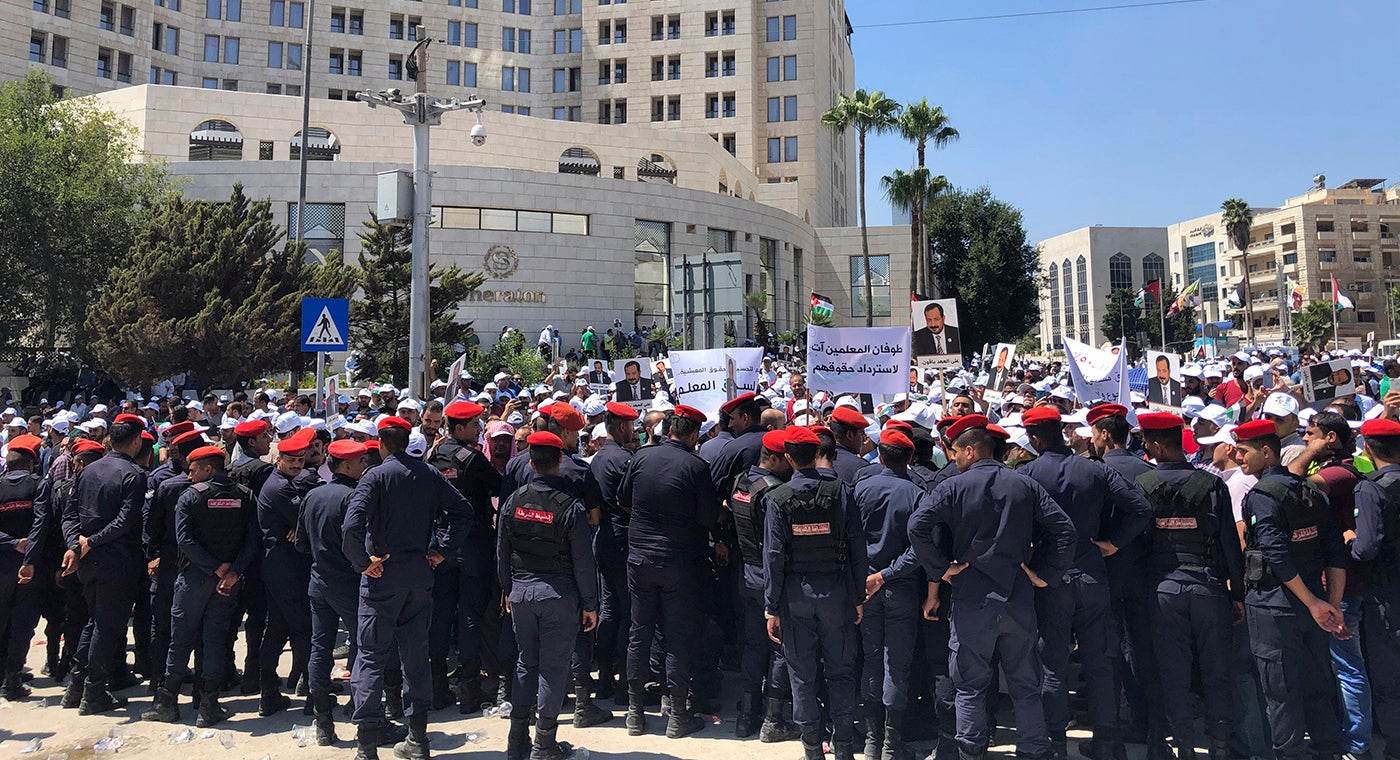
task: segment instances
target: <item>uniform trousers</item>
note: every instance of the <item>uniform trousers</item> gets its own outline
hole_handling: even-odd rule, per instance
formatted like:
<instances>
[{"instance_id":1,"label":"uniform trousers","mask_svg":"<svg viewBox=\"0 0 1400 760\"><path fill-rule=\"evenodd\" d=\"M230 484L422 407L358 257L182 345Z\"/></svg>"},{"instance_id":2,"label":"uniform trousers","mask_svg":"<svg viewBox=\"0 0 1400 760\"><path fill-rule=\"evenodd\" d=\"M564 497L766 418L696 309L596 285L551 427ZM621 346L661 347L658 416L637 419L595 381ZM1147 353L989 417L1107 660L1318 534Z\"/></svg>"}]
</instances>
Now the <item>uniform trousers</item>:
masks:
<instances>
[{"instance_id":1,"label":"uniform trousers","mask_svg":"<svg viewBox=\"0 0 1400 760\"><path fill-rule=\"evenodd\" d=\"M1149 600L1148 614L1154 638L1153 644L1157 657L1160 690L1172 736L1179 742L1191 741L1194 747L1195 731L1190 695L1194 662L1199 664L1205 703L1205 727L1209 737L1218 740L1229 740L1234 707L1231 641L1232 611L1224 590L1198 584L1183 584L1163 580Z\"/></svg>"},{"instance_id":2,"label":"uniform trousers","mask_svg":"<svg viewBox=\"0 0 1400 760\"><path fill-rule=\"evenodd\" d=\"M224 657L214 655L221 652L237 608L237 589L226 596L217 592L219 578L193 566L180 572L175 581L170 616L170 641L168 654L163 670L168 689L176 690L190 672L190 657L199 643L209 655L201 661L203 688L207 693L217 693L224 680L226 663Z\"/></svg>"},{"instance_id":3,"label":"uniform trousers","mask_svg":"<svg viewBox=\"0 0 1400 760\"><path fill-rule=\"evenodd\" d=\"M987 699L994 689L993 658L997 659L1009 689L1014 708L1019 754L1036 755L1049 750L1049 742L1041 693L1042 669L1037 649L1038 634L1036 617L1030 593L1019 587L1005 603L991 598L954 600L950 612L950 671L956 690L956 738L961 747L972 753L984 752L989 742Z\"/></svg>"},{"instance_id":4,"label":"uniform trousers","mask_svg":"<svg viewBox=\"0 0 1400 760\"><path fill-rule=\"evenodd\" d=\"M766 678L766 693L770 696L780 696L785 700L791 698L791 685L786 660L781 645L774 643L768 636L762 589L755 589L745 585L740 592L744 615L741 661L741 679L746 690L757 691L764 688Z\"/></svg>"},{"instance_id":5,"label":"uniform trousers","mask_svg":"<svg viewBox=\"0 0 1400 760\"><path fill-rule=\"evenodd\" d=\"M515 667L513 696L522 711L530 709L532 697L538 718L553 719L558 717L569 690L570 678L570 664L580 626L579 601L577 595L570 594L559 598L512 603L510 615L518 650L518 659Z\"/></svg>"},{"instance_id":6,"label":"uniform trousers","mask_svg":"<svg viewBox=\"0 0 1400 760\"><path fill-rule=\"evenodd\" d=\"M393 667L395 651L401 661L406 715L428 714L432 696L431 674L427 648L427 638L433 593L429 588L385 588L374 579L367 579L360 584L357 638L359 649L352 677L355 711L352 719L355 724L376 728L385 724L382 696L386 683L386 672Z\"/></svg>"},{"instance_id":7,"label":"uniform trousers","mask_svg":"<svg viewBox=\"0 0 1400 760\"><path fill-rule=\"evenodd\" d=\"M915 579L904 579L887 583L864 603L860 634L864 657L862 675L862 698L868 706L883 704L887 709L904 710L908 702L908 689L918 626L923 600Z\"/></svg>"},{"instance_id":8,"label":"uniform trousers","mask_svg":"<svg viewBox=\"0 0 1400 760\"><path fill-rule=\"evenodd\" d=\"M658 626L663 634L666 651L665 674L668 686L673 689L689 689L691 645L700 617L696 605L698 568L684 563L661 566L640 562L628 562L628 587L632 597L632 618L629 636L627 670L628 680L646 680L651 673L650 660Z\"/></svg>"},{"instance_id":9,"label":"uniform trousers","mask_svg":"<svg viewBox=\"0 0 1400 760\"><path fill-rule=\"evenodd\" d=\"M357 652L357 612L359 583L356 579L339 579L328 583L313 573L309 589L311 612L312 636L307 673L309 691L314 697L331 693L331 674L333 667L333 654L338 632L343 624L349 635L350 663L354 663Z\"/></svg>"},{"instance_id":10,"label":"uniform trousers","mask_svg":"<svg viewBox=\"0 0 1400 760\"><path fill-rule=\"evenodd\" d=\"M856 663L858 645L856 639L853 605L843 592L819 598L805 597L797 581L788 581L780 616L782 644L792 683L794 722L804 734L821 728L821 714L818 702L818 693L823 682L826 687L826 703L836 742L849 741L853 731L857 688Z\"/></svg>"},{"instance_id":11,"label":"uniform trousers","mask_svg":"<svg viewBox=\"0 0 1400 760\"><path fill-rule=\"evenodd\" d=\"M1315 754L1332 755L1341 753L1340 723L1336 697L1337 686L1329 665L1328 636L1307 613L1255 605L1247 602L1246 609L1251 635L1251 646L1265 700L1276 760L1304 760ZM1305 733L1311 740L1311 748L1305 741Z\"/></svg>"},{"instance_id":12,"label":"uniform trousers","mask_svg":"<svg viewBox=\"0 0 1400 760\"><path fill-rule=\"evenodd\" d=\"M1081 673L1088 696L1090 720L1096 732L1113 731L1117 729L1117 706L1108 639L1111 612L1108 586L1082 573L1070 573L1061 585L1036 589L1035 600L1040 636L1040 656L1043 670L1042 688L1046 726L1052 739L1063 740L1069 721L1068 694L1069 661L1073 645L1077 643L1080 655Z\"/></svg>"}]
</instances>

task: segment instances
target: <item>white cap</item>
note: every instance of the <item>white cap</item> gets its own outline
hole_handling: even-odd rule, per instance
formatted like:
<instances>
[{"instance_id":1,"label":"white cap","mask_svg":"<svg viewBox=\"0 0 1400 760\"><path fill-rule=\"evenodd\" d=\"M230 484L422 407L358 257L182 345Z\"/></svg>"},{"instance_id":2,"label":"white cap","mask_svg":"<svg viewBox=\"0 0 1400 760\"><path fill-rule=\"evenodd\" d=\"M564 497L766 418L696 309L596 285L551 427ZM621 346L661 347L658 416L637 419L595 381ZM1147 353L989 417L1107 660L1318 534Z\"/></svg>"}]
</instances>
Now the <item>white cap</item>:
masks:
<instances>
[{"instance_id":1,"label":"white cap","mask_svg":"<svg viewBox=\"0 0 1400 760\"><path fill-rule=\"evenodd\" d=\"M1181 405L1182 415L1188 417L1197 417L1207 404L1198 396L1193 396L1195 395L1184 398Z\"/></svg>"},{"instance_id":2,"label":"white cap","mask_svg":"<svg viewBox=\"0 0 1400 760\"><path fill-rule=\"evenodd\" d=\"M159 411L160 408L158 404L154 402L149 402L144 405L143 409L154 411Z\"/></svg>"},{"instance_id":3,"label":"white cap","mask_svg":"<svg viewBox=\"0 0 1400 760\"><path fill-rule=\"evenodd\" d=\"M238 420L234 419L232 415L225 415L222 420L219 426L219 430L233 430L239 422Z\"/></svg>"},{"instance_id":4,"label":"white cap","mask_svg":"<svg viewBox=\"0 0 1400 760\"><path fill-rule=\"evenodd\" d=\"M1146 403L1146 399L1145 395L1137 391L1130 391L1129 397L1132 404L1139 404Z\"/></svg>"},{"instance_id":5,"label":"white cap","mask_svg":"<svg viewBox=\"0 0 1400 760\"><path fill-rule=\"evenodd\" d=\"M65 434L69 431L70 424L69 420L65 417L55 417L49 424L53 430L61 434Z\"/></svg>"},{"instance_id":6,"label":"white cap","mask_svg":"<svg viewBox=\"0 0 1400 760\"><path fill-rule=\"evenodd\" d=\"M1275 392L1268 396L1262 408L1262 413L1281 416L1297 415L1300 407L1298 401L1291 395L1281 392Z\"/></svg>"},{"instance_id":7,"label":"white cap","mask_svg":"<svg viewBox=\"0 0 1400 760\"><path fill-rule=\"evenodd\" d=\"M845 406L859 411L860 405L858 401L851 395L844 395L835 401L834 406Z\"/></svg>"},{"instance_id":8,"label":"white cap","mask_svg":"<svg viewBox=\"0 0 1400 760\"><path fill-rule=\"evenodd\" d=\"M1058 386L1050 392L1051 397L1067 400L1074 400L1074 392L1067 386Z\"/></svg>"},{"instance_id":9,"label":"white cap","mask_svg":"<svg viewBox=\"0 0 1400 760\"><path fill-rule=\"evenodd\" d=\"M1223 378L1223 373L1222 369L1214 365L1212 365L1205 368L1203 372L1204 377L1208 379L1213 378Z\"/></svg>"},{"instance_id":10,"label":"white cap","mask_svg":"<svg viewBox=\"0 0 1400 760\"><path fill-rule=\"evenodd\" d=\"M89 432L93 432L101 429L105 429L105 424L99 418L94 420L91 420L79 426L82 430Z\"/></svg>"},{"instance_id":11,"label":"white cap","mask_svg":"<svg viewBox=\"0 0 1400 760\"><path fill-rule=\"evenodd\" d=\"M438 379L431 382L430 385L430 389L433 389L446 387L447 383L442 380Z\"/></svg>"},{"instance_id":12,"label":"white cap","mask_svg":"<svg viewBox=\"0 0 1400 760\"><path fill-rule=\"evenodd\" d=\"M312 418L307 422L307 426L314 430L327 430L326 422L322 419Z\"/></svg>"},{"instance_id":13,"label":"white cap","mask_svg":"<svg viewBox=\"0 0 1400 760\"><path fill-rule=\"evenodd\" d=\"M1262 379L1264 375L1264 371L1261 365L1252 365L1244 369L1243 376L1244 382L1250 382L1256 379Z\"/></svg>"},{"instance_id":14,"label":"white cap","mask_svg":"<svg viewBox=\"0 0 1400 760\"><path fill-rule=\"evenodd\" d=\"M344 427L352 432L364 434L376 438L378 437L378 430L376 425L369 419L363 419L348 424Z\"/></svg>"},{"instance_id":15,"label":"white cap","mask_svg":"<svg viewBox=\"0 0 1400 760\"><path fill-rule=\"evenodd\" d=\"M397 410L401 411L407 409L417 412L422 412L422 407L418 402L412 399L403 399L397 406Z\"/></svg>"},{"instance_id":16,"label":"white cap","mask_svg":"<svg viewBox=\"0 0 1400 760\"><path fill-rule=\"evenodd\" d=\"M387 384L379 387L374 391L378 394L389 393L397 395L398 389L391 384Z\"/></svg>"},{"instance_id":17,"label":"white cap","mask_svg":"<svg viewBox=\"0 0 1400 760\"><path fill-rule=\"evenodd\" d=\"M591 417L602 414L606 411L606 403L602 397L595 395L586 400L582 405L581 413L586 417Z\"/></svg>"},{"instance_id":18,"label":"white cap","mask_svg":"<svg viewBox=\"0 0 1400 760\"><path fill-rule=\"evenodd\" d=\"M518 427L524 423L524 417L522 413L518 411L514 411L506 418L506 422L514 427Z\"/></svg>"},{"instance_id":19,"label":"white cap","mask_svg":"<svg viewBox=\"0 0 1400 760\"><path fill-rule=\"evenodd\" d=\"M1008 442L1015 445L1019 446L1032 454L1038 454L1030 441L1027 433L1024 428L1014 425L1009 427L1004 424L1002 426L1008 435ZM1006 418L1001 421L1005 422Z\"/></svg>"},{"instance_id":20,"label":"white cap","mask_svg":"<svg viewBox=\"0 0 1400 760\"><path fill-rule=\"evenodd\" d=\"M344 416L337 414L331 416L326 419L325 424L326 429L333 433L349 426Z\"/></svg>"},{"instance_id":21,"label":"white cap","mask_svg":"<svg viewBox=\"0 0 1400 760\"><path fill-rule=\"evenodd\" d=\"M1251 358L1249 354L1243 351L1238 351L1229 357L1229 358L1243 362L1249 362Z\"/></svg>"},{"instance_id":22,"label":"white cap","mask_svg":"<svg viewBox=\"0 0 1400 760\"><path fill-rule=\"evenodd\" d=\"M490 394L483 391L478 393L473 399L475 401L485 401L488 405L494 401L494 397Z\"/></svg>"},{"instance_id":23,"label":"white cap","mask_svg":"<svg viewBox=\"0 0 1400 760\"><path fill-rule=\"evenodd\" d=\"M411 431L409 440L406 451L410 456L417 458L423 457L426 453L428 444L425 436L421 433L417 431Z\"/></svg>"},{"instance_id":24,"label":"white cap","mask_svg":"<svg viewBox=\"0 0 1400 760\"><path fill-rule=\"evenodd\" d=\"M1197 443L1202 445L1235 444L1233 432L1236 427L1234 424L1225 424L1213 435L1197 439Z\"/></svg>"},{"instance_id":25,"label":"white cap","mask_svg":"<svg viewBox=\"0 0 1400 760\"><path fill-rule=\"evenodd\" d=\"M1224 406L1215 403L1211 403L1199 411L1196 418L1219 425L1223 425L1227 423L1230 418L1229 412Z\"/></svg>"},{"instance_id":26,"label":"white cap","mask_svg":"<svg viewBox=\"0 0 1400 760\"><path fill-rule=\"evenodd\" d=\"M508 379L511 377L509 373L503 372L499 372L494 377L493 382L499 382L504 379Z\"/></svg>"},{"instance_id":27,"label":"white cap","mask_svg":"<svg viewBox=\"0 0 1400 760\"><path fill-rule=\"evenodd\" d=\"M1309 407L1300 410L1298 414L1299 424L1300 426L1305 427L1308 425L1311 418L1317 414L1318 410Z\"/></svg>"},{"instance_id":28,"label":"white cap","mask_svg":"<svg viewBox=\"0 0 1400 760\"><path fill-rule=\"evenodd\" d=\"M91 414L104 413L109 411L108 407L104 404L96 404L90 411ZM11 410L6 410L12 414L15 413Z\"/></svg>"},{"instance_id":29,"label":"white cap","mask_svg":"<svg viewBox=\"0 0 1400 760\"><path fill-rule=\"evenodd\" d=\"M1087 416L1088 412L1088 408L1081 408L1062 416L1061 420L1062 424L1075 424L1080 426L1084 426L1088 424Z\"/></svg>"},{"instance_id":30,"label":"white cap","mask_svg":"<svg viewBox=\"0 0 1400 760\"><path fill-rule=\"evenodd\" d=\"M1203 371L1201 367L1194 365L1187 365L1181 368L1180 373L1181 377L1193 377L1198 379L1203 377Z\"/></svg>"},{"instance_id":31,"label":"white cap","mask_svg":"<svg viewBox=\"0 0 1400 760\"><path fill-rule=\"evenodd\" d=\"M278 434L288 434L299 428L304 426L303 418L294 412L284 412L276 417L274 423L274 428Z\"/></svg>"},{"instance_id":32,"label":"white cap","mask_svg":"<svg viewBox=\"0 0 1400 760\"><path fill-rule=\"evenodd\" d=\"M606 425L603 423L598 423L592 430L590 435L593 440L603 439L607 437Z\"/></svg>"}]
</instances>

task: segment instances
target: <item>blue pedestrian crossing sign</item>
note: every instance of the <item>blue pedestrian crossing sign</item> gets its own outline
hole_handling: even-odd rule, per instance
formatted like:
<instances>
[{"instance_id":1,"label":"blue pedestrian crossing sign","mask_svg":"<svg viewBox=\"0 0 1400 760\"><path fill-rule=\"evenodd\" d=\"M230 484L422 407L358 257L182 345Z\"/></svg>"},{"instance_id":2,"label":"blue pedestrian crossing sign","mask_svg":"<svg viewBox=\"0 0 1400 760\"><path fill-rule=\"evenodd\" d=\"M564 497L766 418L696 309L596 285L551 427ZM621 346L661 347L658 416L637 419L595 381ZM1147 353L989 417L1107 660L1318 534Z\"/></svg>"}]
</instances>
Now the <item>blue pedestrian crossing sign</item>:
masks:
<instances>
[{"instance_id":1,"label":"blue pedestrian crossing sign","mask_svg":"<svg viewBox=\"0 0 1400 760\"><path fill-rule=\"evenodd\" d=\"M348 299L303 298L301 313L301 340L303 352L348 351L348 326L349 304Z\"/></svg>"}]
</instances>

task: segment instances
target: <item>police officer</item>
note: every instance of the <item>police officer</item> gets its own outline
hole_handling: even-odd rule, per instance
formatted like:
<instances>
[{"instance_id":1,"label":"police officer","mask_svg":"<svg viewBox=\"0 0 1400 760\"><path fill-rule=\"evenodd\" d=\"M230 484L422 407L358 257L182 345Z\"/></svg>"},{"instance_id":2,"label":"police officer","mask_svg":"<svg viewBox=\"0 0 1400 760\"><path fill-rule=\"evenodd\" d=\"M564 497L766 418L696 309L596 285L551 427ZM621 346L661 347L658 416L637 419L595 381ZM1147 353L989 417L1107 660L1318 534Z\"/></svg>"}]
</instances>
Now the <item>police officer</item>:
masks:
<instances>
[{"instance_id":1,"label":"police officer","mask_svg":"<svg viewBox=\"0 0 1400 760\"><path fill-rule=\"evenodd\" d=\"M605 405L604 423L608 436L590 462L590 470L601 491L605 506L595 541L595 555L602 582L599 620L595 653L599 673L597 693L600 698L618 695L625 701L625 686L620 689L617 684L618 676L625 677L618 665L625 665L627 637L631 616L630 595L627 586L627 533L630 516L617 502L617 492L637 446L636 424L640 413L626 404L611 401Z\"/></svg>"},{"instance_id":2,"label":"police officer","mask_svg":"<svg viewBox=\"0 0 1400 760\"><path fill-rule=\"evenodd\" d=\"M234 620L243 619L245 654L242 684L239 693L246 695L258 693L260 689L260 673L259 656L267 622L267 599L261 572L261 551L249 566L240 587L239 607ZM269 454L271 443L271 427L267 421L260 419L241 422L235 426L236 445L231 454L228 476L257 496L273 471L275 466L262 458ZM237 624L226 646L226 656L232 660Z\"/></svg>"},{"instance_id":3,"label":"police officer","mask_svg":"<svg viewBox=\"0 0 1400 760\"><path fill-rule=\"evenodd\" d=\"M82 470L76 477L73 492L64 508L64 534L66 545L75 553L90 615L74 658L74 668L64 701L74 701L80 693L79 715L95 714L125 707L126 700L110 694L108 678L125 642L125 631L139 588L139 579L131 571L140 561L139 521L146 491L146 472L133 461L144 445L141 436L145 421L133 414L119 414L107 430L112 452Z\"/></svg>"},{"instance_id":4,"label":"police officer","mask_svg":"<svg viewBox=\"0 0 1400 760\"><path fill-rule=\"evenodd\" d=\"M644 690L656 628L660 624L666 645L665 673L669 697L668 738L680 738L702 729L705 722L689 710L691 646L700 612L696 607L699 574L708 554L707 534L718 523L719 505L708 466L694 452L705 415L691 406L678 405L667 419L668 437L658 445L644 448L635 454L617 493L618 504L631 514L628 535L628 587L632 597L632 617L627 658L628 698L627 726L629 735L640 735L645 731Z\"/></svg>"},{"instance_id":5,"label":"police officer","mask_svg":"<svg viewBox=\"0 0 1400 760\"><path fill-rule=\"evenodd\" d=\"M1174 414L1141 412L1137 417L1146 451L1159 465L1138 475L1137 481L1152 507L1154 514L1142 538L1149 589L1148 623L1155 641L1156 669L1178 760L1194 760L1196 743L1191 698L1193 652L1201 675L1211 760L1228 760L1233 710L1231 603L1243 617L1243 561L1232 517L1228 492L1220 478L1191 466L1182 448L1183 421Z\"/></svg>"},{"instance_id":6,"label":"police officer","mask_svg":"<svg viewBox=\"0 0 1400 760\"><path fill-rule=\"evenodd\" d=\"M914 444L900 429L888 428L881 433L878 448L880 467L864 469L854 488L854 507L859 511L869 558L864 581L865 600L860 636L864 657L861 694L866 706L866 760L906 760L913 755L903 741L904 712L908 702L908 688L918 625L918 614L924 591L918 584L919 567L908 538L907 525L924 492L909 477L908 465L914 453Z\"/></svg>"},{"instance_id":7,"label":"police officer","mask_svg":"<svg viewBox=\"0 0 1400 760\"><path fill-rule=\"evenodd\" d=\"M727 495L734 486L735 478L757 464L762 448L762 437L767 430L760 424L761 409L753 392L748 392L726 402L719 409L729 417L731 429L736 431L732 440L725 444L711 464L711 472L716 493Z\"/></svg>"},{"instance_id":8,"label":"police officer","mask_svg":"<svg viewBox=\"0 0 1400 760\"><path fill-rule=\"evenodd\" d=\"M763 598L765 581L763 549L765 527L764 494L787 481L793 471L785 456L786 433L782 430L773 430L763 434L761 455L758 462L734 481L728 502L734 525L743 577L740 599L743 614L741 672L744 690L736 723L736 737L745 738L758 732L762 743L790 741L801 736L795 727L783 720L783 704L791 698L791 683L782 648L767 636Z\"/></svg>"},{"instance_id":9,"label":"police officer","mask_svg":"<svg viewBox=\"0 0 1400 760\"><path fill-rule=\"evenodd\" d=\"M408 739L394 747L399 758L426 758L428 754L427 721L432 695L431 674L426 645L430 616L433 567L458 550L472 521L471 506L434 467L406 454L411 425L400 417L384 417L376 424L385 460L362 477L351 496L344 523L343 549L353 568L366 577L361 582L358 613L359 649L352 680L359 760L375 760L386 726L381 695L395 649L401 659L409 729ZM433 547L435 524L447 523L447 535Z\"/></svg>"},{"instance_id":10,"label":"police officer","mask_svg":"<svg viewBox=\"0 0 1400 760\"><path fill-rule=\"evenodd\" d=\"M1367 569L1366 592L1369 597L1362 626L1368 672L1373 691L1375 725L1385 739L1387 760L1400 760L1400 423L1387 419L1375 419L1364 422L1360 430L1365 442L1365 451L1377 469L1358 482L1354 490L1356 517L1355 536L1350 538L1352 556Z\"/></svg>"},{"instance_id":11,"label":"police officer","mask_svg":"<svg viewBox=\"0 0 1400 760\"><path fill-rule=\"evenodd\" d=\"M782 645L790 673L794 698L794 721L799 729L806 759L817 760L821 757L821 715L818 709L819 671L824 675L836 760L851 760L856 696L855 652L855 626L860 622L867 564L866 544L859 513L839 480L818 472L814 467L819 441L809 428L787 427L784 453L794 471L789 481L764 494L765 523L764 552L765 581L764 608L770 638Z\"/></svg>"},{"instance_id":12,"label":"police officer","mask_svg":"<svg viewBox=\"0 0 1400 760\"><path fill-rule=\"evenodd\" d=\"M1036 480L1074 521L1078 542L1075 561L1061 584L1051 585L1036 592L1043 672L1042 688L1047 725L1056 757L1064 757L1067 751L1065 735L1069 720L1067 686L1071 648L1076 641L1081 655L1081 670L1089 702L1090 722L1094 729L1093 754L1099 759L1124 760L1125 752L1118 730L1118 706L1114 685L1109 641L1111 606L1105 558L1137 537L1145 527L1152 510L1136 487L1116 472L1100 463L1076 455L1064 442L1060 412L1051 405L1026 410L1022 418L1037 458L1016 470Z\"/></svg>"},{"instance_id":13,"label":"police officer","mask_svg":"<svg viewBox=\"0 0 1400 760\"><path fill-rule=\"evenodd\" d=\"M329 746L338 741L334 729L333 710L335 703L330 681L336 637L341 624L348 631L352 662L356 647L359 576L344 555L342 527L351 493L365 470L365 445L349 440L339 440L329 444L327 450L332 480L311 490L305 498L296 539L297 549L312 556L312 566L308 591L311 607L312 639L307 672L318 746Z\"/></svg>"},{"instance_id":14,"label":"police officer","mask_svg":"<svg viewBox=\"0 0 1400 760\"><path fill-rule=\"evenodd\" d=\"M842 482L849 485L854 482L858 471L872 465L860 454L865 437L865 429L869 424L865 417L855 409L841 404L833 409L828 425L837 447L832 465Z\"/></svg>"},{"instance_id":15,"label":"police officer","mask_svg":"<svg viewBox=\"0 0 1400 760\"><path fill-rule=\"evenodd\" d=\"M962 760L983 759L989 742L987 698L994 687L992 661L998 659L1014 704L1019 756L1049 758L1050 746L1041 699L1034 590L1060 582L1075 556L1076 533L1073 523L1050 495L1035 481L1006 467L994 457L997 446L986 417L975 413L958 419L945 429L950 451L960 474L945 481L923 498L908 527L911 543L930 580L922 614L929 620L940 614L939 585L950 584L951 665L956 691L957 741ZM951 552L938 537L939 531L949 532Z\"/></svg>"},{"instance_id":16,"label":"police officer","mask_svg":"<svg viewBox=\"0 0 1400 760\"><path fill-rule=\"evenodd\" d=\"M262 565L263 580L268 602L267 630L259 654L261 696L259 714L265 717L285 709L291 702L282 692L277 670L284 644L290 639L292 651L292 679L304 673L309 658L311 638L310 602L307 593L310 580L310 557L296 550L295 542L304 490L297 482L302 475L315 430L304 428L279 442L275 470L270 474L257 498L258 516L264 550Z\"/></svg>"},{"instance_id":17,"label":"police officer","mask_svg":"<svg viewBox=\"0 0 1400 760\"><path fill-rule=\"evenodd\" d=\"M217 446L202 446L188 454L188 487L180 494L173 517L180 550L180 574L175 583L169 652L152 709L143 714L143 719L173 722L180 720L176 697L180 685L189 674L189 660L198 639L202 639L205 653L196 727L214 726L228 716L217 700L225 678L222 651L237 605L236 585L261 544L252 492L230 480L225 473L225 452Z\"/></svg>"},{"instance_id":18,"label":"police officer","mask_svg":"<svg viewBox=\"0 0 1400 760\"><path fill-rule=\"evenodd\" d=\"M180 430L171 438L167 462L154 470L149 477L143 523L143 544L145 548L146 570L149 577L152 614L151 672L153 681L158 681L165 672L171 637L171 608L173 604L175 583L180 571L180 553L175 528L175 508L181 494L191 484L186 472L186 456L206 443L202 434L194 429L194 424L187 421L171 427ZM216 651L218 657L223 657L223 646ZM178 691L178 683L173 690Z\"/></svg>"},{"instance_id":19,"label":"police officer","mask_svg":"<svg viewBox=\"0 0 1400 760\"><path fill-rule=\"evenodd\" d=\"M1233 432L1238 443L1236 457L1244 474L1259 476L1259 481L1245 497L1242 516L1245 523L1245 608L1251 635L1251 645L1264 694L1275 754L1279 760L1341 754L1341 740L1335 681L1330 670L1328 635L1350 637L1337 605L1345 585L1345 548L1323 494L1313 485L1287 470L1280 462L1281 443L1273 420L1256 420L1239 425Z\"/></svg>"},{"instance_id":20,"label":"police officer","mask_svg":"<svg viewBox=\"0 0 1400 760\"><path fill-rule=\"evenodd\" d=\"M455 622L458 637L460 708L462 714L477 712L488 699L481 686L482 649L493 652L499 636L485 635L484 617L497 598L493 588L494 512L491 499L500 489L501 476L478 447L481 434L482 406L469 401L455 401L445 407L447 437L428 453L427 461L441 472L471 504L474 522L457 556L448 558L435 569L434 600L429 644L435 709L445 707L454 701L448 684L447 659L450 632ZM499 675L501 670L492 659L489 672Z\"/></svg>"},{"instance_id":21,"label":"police officer","mask_svg":"<svg viewBox=\"0 0 1400 760\"><path fill-rule=\"evenodd\" d=\"M38 437L26 434L14 437L9 441L5 458L5 472L0 477L0 617L8 621L8 643L4 631L0 630L0 643L4 643L3 684L0 688L0 695L13 702L28 698L29 692L22 682L22 671L32 635L38 621L41 600L34 594L40 587L32 585L32 567L29 581L21 584L20 573L36 521L35 502L40 490L41 478L32 471L38 462L42 442Z\"/></svg>"},{"instance_id":22,"label":"police officer","mask_svg":"<svg viewBox=\"0 0 1400 760\"><path fill-rule=\"evenodd\" d=\"M511 617L519 653L513 693L520 707L512 712L507 756L513 760L524 758L532 703L538 719L530 760L562 760L568 753L557 741L558 716L566 696L573 646L579 626L589 631L598 623L597 573L592 551L590 530L582 501L555 487L564 485L556 479L564 445L557 435L538 431L527 438L531 467L539 477L520 487L501 507L497 549L497 572Z\"/></svg>"}]
</instances>

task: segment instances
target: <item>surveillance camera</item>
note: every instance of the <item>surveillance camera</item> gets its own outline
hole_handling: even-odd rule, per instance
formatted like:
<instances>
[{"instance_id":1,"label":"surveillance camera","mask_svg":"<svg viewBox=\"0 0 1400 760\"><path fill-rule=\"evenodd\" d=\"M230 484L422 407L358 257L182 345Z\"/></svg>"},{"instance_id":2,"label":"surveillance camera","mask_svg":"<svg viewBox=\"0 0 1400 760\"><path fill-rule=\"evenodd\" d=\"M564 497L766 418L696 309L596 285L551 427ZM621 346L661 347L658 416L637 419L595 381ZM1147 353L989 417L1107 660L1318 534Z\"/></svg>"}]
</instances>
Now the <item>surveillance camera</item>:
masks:
<instances>
[{"instance_id":1,"label":"surveillance camera","mask_svg":"<svg viewBox=\"0 0 1400 760\"><path fill-rule=\"evenodd\" d=\"M471 139L474 145L479 147L485 144L487 137L487 132L486 128L483 124L478 123L472 127L470 133Z\"/></svg>"}]
</instances>

